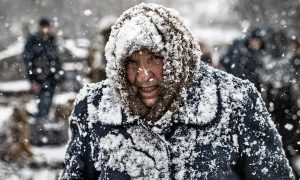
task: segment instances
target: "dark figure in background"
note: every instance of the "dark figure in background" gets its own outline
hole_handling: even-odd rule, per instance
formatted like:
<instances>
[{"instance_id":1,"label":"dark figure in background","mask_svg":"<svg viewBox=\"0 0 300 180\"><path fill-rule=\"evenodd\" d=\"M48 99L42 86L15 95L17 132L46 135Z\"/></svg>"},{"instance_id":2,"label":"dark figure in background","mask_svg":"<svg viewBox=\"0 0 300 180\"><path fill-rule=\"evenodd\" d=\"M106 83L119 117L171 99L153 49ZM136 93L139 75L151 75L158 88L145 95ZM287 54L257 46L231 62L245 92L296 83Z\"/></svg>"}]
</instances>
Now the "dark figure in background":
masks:
<instances>
[{"instance_id":1,"label":"dark figure in background","mask_svg":"<svg viewBox=\"0 0 300 180\"><path fill-rule=\"evenodd\" d=\"M39 100L38 107L38 111L36 115L37 121L41 122L47 120L48 113L51 106L54 93L56 87L62 78L64 74L61 64L58 49L53 32L51 21L45 18L42 18L39 23L39 27L38 32L28 37L23 55L25 65L28 77L31 84L31 91L36 94Z\"/></svg>"},{"instance_id":2,"label":"dark figure in background","mask_svg":"<svg viewBox=\"0 0 300 180\"><path fill-rule=\"evenodd\" d=\"M294 54L291 60L291 65L290 69L292 73L293 77L291 83L291 98L293 101L293 106L291 110L292 114L292 119L290 123L288 125L290 128L289 135L288 137L283 139L283 140L287 139L287 149L288 151L287 156L292 163L292 165L297 174L297 178L300 178L300 168L298 164L297 166L297 160L299 163L300 155L300 146L299 142L300 136L300 44L299 39L295 39L294 44Z\"/></svg>"},{"instance_id":3,"label":"dark figure in background","mask_svg":"<svg viewBox=\"0 0 300 180\"><path fill-rule=\"evenodd\" d=\"M95 83L106 79L106 74L105 70L107 62L105 57L104 55L104 51L105 45L108 40L111 30L111 26L115 23L116 19L114 16L108 16L103 18L102 18L100 22L98 27L99 31L94 39L91 43L90 47L89 48L89 53L87 58L86 59L87 72L89 79L90 77L91 82Z\"/></svg>"},{"instance_id":4,"label":"dark figure in background","mask_svg":"<svg viewBox=\"0 0 300 180\"><path fill-rule=\"evenodd\" d=\"M201 61L202 61L207 64L213 66L212 57L212 55L209 47L206 43L202 42L198 42L199 45L202 51Z\"/></svg>"},{"instance_id":5,"label":"dark figure in background","mask_svg":"<svg viewBox=\"0 0 300 180\"><path fill-rule=\"evenodd\" d=\"M289 49L295 53L295 54L299 54L300 52L299 53L300 49L300 43L299 39L295 36L292 36L289 41Z\"/></svg>"},{"instance_id":6,"label":"dark figure in background","mask_svg":"<svg viewBox=\"0 0 300 180\"><path fill-rule=\"evenodd\" d=\"M260 92L260 83L259 78L256 71L261 65L261 60L264 55L264 39L263 41L264 32L263 30L256 28L251 30L249 34L244 38L239 40L234 41L233 45L229 49L225 55L221 58L220 63L223 67L225 71L235 76L243 79L247 79L254 84Z\"/></svg>"},{"instance_id":7,"label":"dark figure in background","mask_svg":"<svg viewBox=\"0 0 300 180\"><path fill-rule=\"evenodd\" d=\"M258 70L260 79L265 90L263 93L264 99L273 119L282 138L283 144L286 154L292 165L294 164L291 161L296 152L300 150L298 142L300 137L300 126L299 128L300 113L298 104L299 94L299 81L300 83L299 75L300 65L298 57L294 50L289 49L289 42L287 34L284 30L276 29L269 29L266 38L266 55L262 60L262 69Z\"/></svg>"}]
</instances>

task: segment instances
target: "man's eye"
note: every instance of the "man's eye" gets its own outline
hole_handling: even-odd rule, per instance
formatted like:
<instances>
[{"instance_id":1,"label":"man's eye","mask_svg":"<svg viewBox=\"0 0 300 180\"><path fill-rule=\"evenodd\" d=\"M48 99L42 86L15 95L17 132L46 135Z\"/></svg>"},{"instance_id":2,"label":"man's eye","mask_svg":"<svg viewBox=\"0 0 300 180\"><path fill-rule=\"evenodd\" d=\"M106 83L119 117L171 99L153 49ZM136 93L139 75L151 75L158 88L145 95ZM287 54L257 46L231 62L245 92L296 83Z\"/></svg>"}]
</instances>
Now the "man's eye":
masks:
<instances>
[{"instance_id":1,"label":"man's eye","mask_svg":"<svg viewBox=\"0 0 300 180\"><path fill-rule=\"evenodd\" d=\"M160 59L161 57L159 55L153 54L152 57L154 59Z\"/></svg>"},{"instance_id":2,"label":"man's eye","mask_svg":"<svg viewBox=\"0 0 300 180\"><path fill-rule=\"evenodd\" d=\"M156 63L155 64L162 62L163 58L161 56L157 55L153 55L152 58L152 63Z\"/></svg>"},{"instance_id":3,"label":"man's eye","mask_svg":"<svg viewBox=\"0 0 300 180\"><path fill-rule=\"evenodd\" d=\"M127 65L133 64L137 64L135 63L137 62L131 59L127 59L126 62Z\"/></svg>"},{"instance_id":4,"label":"man's eye","mask_svg":"<svg viewBox=\"0 0 300 180\"><path fill-rule=\"evenodd\" d=\"M162 57L157 55L155 55L155 58L158 59L162 59Z\"/></svg>"}]
</instances>

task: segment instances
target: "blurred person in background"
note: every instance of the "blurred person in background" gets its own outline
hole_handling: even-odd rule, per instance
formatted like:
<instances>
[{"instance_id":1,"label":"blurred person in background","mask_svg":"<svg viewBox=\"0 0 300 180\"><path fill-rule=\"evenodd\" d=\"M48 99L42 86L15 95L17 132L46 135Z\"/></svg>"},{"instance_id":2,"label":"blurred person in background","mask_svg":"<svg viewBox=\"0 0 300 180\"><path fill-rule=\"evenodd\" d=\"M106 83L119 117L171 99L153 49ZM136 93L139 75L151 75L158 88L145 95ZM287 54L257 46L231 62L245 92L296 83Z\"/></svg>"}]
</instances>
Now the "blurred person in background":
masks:
<instances>
[{"instance_id":1,"label":"blurred person in background","mask_svg":"<svg viewBox=\"0 0 300 180\"><path fill-rule=\"evenodd\" d=\"M116 19L116 17L112 16L105 16L107 17L103 17L99 23L98 27L98 33L92 42L88 50L89 50L88 56L86 59L86 63L88 68L87 71L88 76L91 81L91 82L95 83L106 79L106 74L105 70L107 61L104 55L104 49L105 45L108 40L111 30L111 26L115 23Z\"/></svg>"},{"instance_id":2,"label":"blurred person in background","mask_svg":"<svg viewBox=\"0 0 300 180\"><path fill-rule=\"evenodd\" d=\"M291 60L291 70L293 77L291 81L291 98L293 101L293 106L292 110L291 110L293 114L292 119L293 119L292 123L289 123L285 125L288 130L290 130L290 135L288 141L289 142L287 146L288 154L287 156L290 160L296 172L297 176L297 178L300 178L300 145L299 141L300 137L300 44L299 39L295 38L294 40L294 44L293 48L294 54Z\"/></svg>"},{"instance_id":3,"label":"blurred person in background","mask_svg":"<svg viewBox=\"0 0 300 180\"><path fill-rule=\"evenodd\" d=\"M40 18L38 30L35 34L29 35L26 42L25 47L23 54L23 57L28 78L31 84L31 90L37 97L39 101L37 107L38 110L35 116L35 124L43 124L49 121L48 116L50 108L52 104L52 100L55 92L56 87L63 78L64 74L61 63L60 56L55 36L53 32L53 28L52 24L50 20L46 18Z\"/></svg>"},{"instance_id":4,"label":"blurred person in background","mask_svg":"<svg viewBox=\"0 0 300 180\"><path fill-rule=\"evenodd\" d=\"M202 53L201 60L205 63L209 65L213 66L212 55L210 48L205 42L201 41L198 42L198 43L202 51Z\"/></svg>"},{"instance_id":5,"label":"blurred person in background","mask_svg":"<svg viewBox=\"0 0 300 180\"><path fill-rule=\"evenodd\" d=\"M289 49L295 53L298 54L300 53L299 50L300 52L299 48L300 50L300 42L298 38L294 35L291 37L290 38L289 45Z\"/></svg>"},{"instance_id":6,"label":"blurred person in background","mask_svg":"<svg viewBox=\"0 0 300 180\"><path fill-rule=\"evenodd\" d=\"M300 42L298 38L294 37L290 42L290 50L292 51L293 55L291 59L291 62L290 69L293 75L292 82L293 87L292 88L292 93L293 99L297 99L297 106L300 107Z\"/></svg>"},{"instance_id":7,"label":"blurred person in background","mask_svg":"<svg viewBox=\"0 0 300 180\"><path fill-rule=\"evenodd\" d=\"M263 37L265 32L259 28L251 28L245 38L237 40L235 40L223 57L220 58L220 63L223 67L225 71L235 76L243 79L247 79L254 84L259 91L261 89L258 75L256 71L261 65L261 59L263 58L265 50L265 45Z\"/></svg>"},{"instance_id":8,"label":"blurred person in background","mask_svg":"<svg viewBox=\"0 0 300 180\"><path fill-rule=\"evenodd\" d=\"M298 100L300 99L299 86L300 81L299 76L300 65L297 53L296 46L291 49L287 33L285 30L274 28L267 29L266 40L266 55L262 60L262 67L258 72L263 87L265 91L262 93L267 106L272 118L276 125L279 132L282 137L283 145L290 163L294 155L298 154L299 150L300 128L299 124L300 118L300 108Z\"/></svg>"}]
</instances>

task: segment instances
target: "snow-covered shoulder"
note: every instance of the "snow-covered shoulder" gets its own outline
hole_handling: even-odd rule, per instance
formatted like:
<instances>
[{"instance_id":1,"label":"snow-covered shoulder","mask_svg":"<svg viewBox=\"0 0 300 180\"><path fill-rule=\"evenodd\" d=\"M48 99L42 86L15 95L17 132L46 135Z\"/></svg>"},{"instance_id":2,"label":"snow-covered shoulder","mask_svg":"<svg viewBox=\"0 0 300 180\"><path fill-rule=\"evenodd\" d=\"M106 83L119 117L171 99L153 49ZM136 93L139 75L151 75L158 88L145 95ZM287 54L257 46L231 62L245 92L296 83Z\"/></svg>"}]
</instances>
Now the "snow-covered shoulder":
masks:
<instances>
[{"instance_id":1,"label":"snow-covered shoulder","mask_svg":"<svg viewBox=\"0 0 300 180\"><path fill-rule=\"evenodd\" d=\"M195 75L192 86L189 89L187 93L183 98L182 103L183 105L179 108L179 112L181 120L188 124L203 125L208 124L212 121L218 116L217 114L222 108L222 112L220 112L224 118L222 118L223 120L227 119L228 120L230 115L237 107L242 109L249 98L249 89L252 89L253 87L249 81L242 80L229 74L213 68L202 63L201 63L199 71ZM226 115L228 118L225 118Z\"/></svg>"},{"instance_id":2,"label":"snow-covered shoulder","mask_svg":"<svg viewBox=\"0 0 300 180\"><path fill-rule=\"evenodd\" d=\"M124 123L122 117L122 108L126 112L126 108L122 107L121 103L119 99L115 94L108 80L106 80L98 83L89 84L83 87L77 97L76 102L76 107L77 106L81 107L80 113L73 113L78 117L79 114L86 114L84 118L81 118L81 121L85 121L90 129L93 128L93 124L99 122L105 125L120 125ZM127 115L126 119L127 119L126 123L133 121L133 117ZM75 106L75 111L77 110Z\"/></svg>"},{"instance_id":3,"label":"snow-covered shoulder","mask_svg":"<svg viewBox=\"0 0 300 180\"><path fill-rule=\"evenodd\" d=\"M106 81L102 81L97 83L92 83L84 85L83 87L78 94L75 101L75 104L78 104L78 102L82 101L86 98L91 99L95 97L98 93L94 93L98 91L99 92L104 87L102 86L107 86L108 84L107 80L104 80Z\"/></svg>"},{"instance_id":4,"label":"snow-covered shoulder","mask_svg":"<svg viewBox=\"0 0 300 180\"><path fill-rule=\"evenodd\" d=\"M226 109L223 111L230 113L240 113L236 115L240 116L241 124L248 124L259 127L261 129L266 128L271 130L269 131L277 131L274 122L273 122L264 102L259 92L253 83L248 80L243 80L225 72L211 68L212 67L208 67L201 71L206 73L204 76L210 77L215 76L219 83L220 98L222 103L222 109ZM275 134L280 135L277 133L273 133Z\"/></svg>"},{"instance_id":5,"label":"snow-covered shoulder","mask_svg":"<svg viewBox=\"0 0 300 180\"><path fill-rule=\"evenodd\" d=\"M248 80L244 80L222 71L211 68L213 67L208 67L208 71L211 71L214 77L215 75L216 79L219 79L219 88L223 102L228 102L230 101L238 104L244 107L250 97L254 95L260 97L260 94L256 88L253 83L252 83Z\"/></svg>"},{"instance_id":6,"label":"snow-covered shoulder","mask_svg":"<svg viewBox=\"0 0 300 180\"><path fill-rule=\"evenodd\" d=\"M70 117L69 118L70 124L78 124L76 125L81 127L79 129L87 128L86 127L88 122L93 121L95 121L95 114L97 114L97 109L100 98L102 95L102 89L108 85L107 81L101 81L103 82L87 84L81 89L76 98L75 102L75 106Z\"/></svg>"}]
</instances>

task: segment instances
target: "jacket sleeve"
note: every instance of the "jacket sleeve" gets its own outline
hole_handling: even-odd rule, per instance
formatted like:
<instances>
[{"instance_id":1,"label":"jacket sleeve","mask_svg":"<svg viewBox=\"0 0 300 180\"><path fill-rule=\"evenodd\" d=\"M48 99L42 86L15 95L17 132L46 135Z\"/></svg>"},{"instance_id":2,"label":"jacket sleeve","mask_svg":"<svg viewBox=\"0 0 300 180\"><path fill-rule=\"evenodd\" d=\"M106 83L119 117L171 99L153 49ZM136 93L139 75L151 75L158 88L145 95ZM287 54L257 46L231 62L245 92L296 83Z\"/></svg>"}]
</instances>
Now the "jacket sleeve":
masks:
<instances>
[{"instance_id":1,"label":"jacket sleeve","mask_svg":"<svg viewBox=\"0 0 300 180\"><path fill-rule=\"evenodd\" d=\"M248 95L244 110L244 115L243 122L240 123L240 136L239 136L241 155L241 160L240 167L246 179L256 180L254 179L273 180L277 179L286 180L284 179L290 180L295 179L286 157L284 151L282 147L281 137L278 133L264 104L261 97L258 93L255 87L252 85L248 91Z\"/></svg>"},{"instance_id":2,"label":"jacket sleeve","mask_svg":"<svg viewBox=\"0 0 300 180\"><path fill-rule=\"evenodd\" d=\"M32 35L30 35L27 39L24 49L23 55L23 59L24 63L27 76L30 81L33 81L34 79L33 71L32 66L32 64L34 56L33 48L34 40Z\"/></svg>"},{"instance_id":3,"label":"jacket sleeve","mask_svg":"<svg viewBox=\"0 0 300 180\"><path fill-rule=\"evenodd\" d=\"M65 167L62 175L60 179L63 180L68 180L72 179L81 180L98 179L100 172L96 171L91 160L91 148L89 142L89 134L87 124L85 123L87 115L87 99L86 97L78 102L77 102L71 116L69 117L72 136L71 140L69 143L65 157Z\"/></svg>"},{"instance_id":4,"label":"jacket sleeve","mask_svg":"<svg viewBox=\"0 0 300 180\"><path fill-rule=\"evenodd\" d=\"M239 60L240 56L241 56L240 51L241 47L242 48L240 44L241 44L241 40L235 40L232 45L228 47L227 51L226 52L223 56L221 56L220 60L220 64L221 64L225 71L231 73L234 68L236 65L236 60Z\"/></svg>"},{"instance_id":5,"label":"jacket sleeve","mask_svg":"<svg viewBox=\"0 0 300 180\"><path fill-rule=\"evenodd\" d=\"M62 62L61 57L59 51L58 45L55 37L52 42L52 46L53 50L55 53L53 53L57 56L54 58L55 62L54 64L55 64L53 68L56 69L54 76L55 80L58 82L59 82L65 79L64 71L62 67Z\"/></svg>"}]
</instances>

